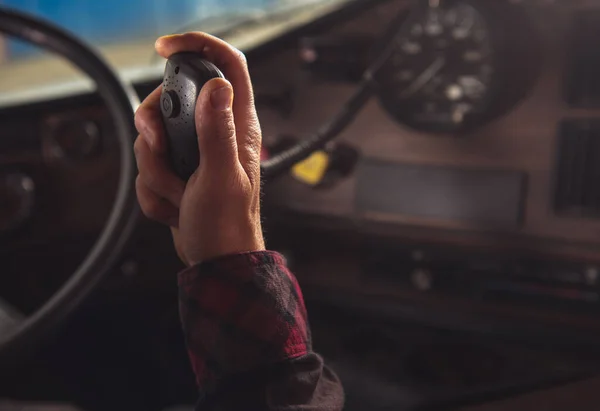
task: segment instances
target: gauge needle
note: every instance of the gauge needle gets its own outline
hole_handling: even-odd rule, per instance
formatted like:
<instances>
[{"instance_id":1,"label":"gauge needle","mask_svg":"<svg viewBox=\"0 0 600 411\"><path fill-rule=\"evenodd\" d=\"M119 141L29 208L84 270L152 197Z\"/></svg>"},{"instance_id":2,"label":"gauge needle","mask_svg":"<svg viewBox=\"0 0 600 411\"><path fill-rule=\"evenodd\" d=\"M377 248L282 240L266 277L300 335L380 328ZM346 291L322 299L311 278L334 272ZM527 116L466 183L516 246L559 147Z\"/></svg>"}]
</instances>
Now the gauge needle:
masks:
<instances>
[{"instance_id":1,"label":"gauge needle","mask_svg":"<svg viewBox=\"0 0 600 411\"><path fill-rule=\"evenodd\" d=\"M428 83L444 66L446 61L444 57L439 57L409 86L401 93L400 97L403 98L409 97L418 91Z\"/></svg>"}]
</instances>

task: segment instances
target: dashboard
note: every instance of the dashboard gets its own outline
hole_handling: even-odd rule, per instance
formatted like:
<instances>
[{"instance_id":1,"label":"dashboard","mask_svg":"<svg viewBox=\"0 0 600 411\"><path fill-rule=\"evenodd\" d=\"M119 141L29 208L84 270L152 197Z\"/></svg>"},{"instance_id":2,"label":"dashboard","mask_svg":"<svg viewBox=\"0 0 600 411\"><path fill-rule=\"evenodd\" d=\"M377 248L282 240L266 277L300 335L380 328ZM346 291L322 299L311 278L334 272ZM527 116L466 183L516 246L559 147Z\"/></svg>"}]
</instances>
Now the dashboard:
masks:
<instances>
[{"instance_id":1,"label":"dashboard","mask_svg":"<svg viewBox=\"0 0 600 411\"><path fill-rule=\"evenodd\" d=\"M573 329L586 338L600 326L596 314L600 306L600 109L600 46L600 1L548 0L428 0L426 10L407 26L407 0L359 1L247 51L266 148L272 153L311 134L337 113L361 83L361 75L380 54L387 57L371 80L374 95L339 137L321 150L327 165L317 180L302 178L298 169L265 185L264 206L268 245L285 253L308 295L337 304L453 326L536 333L573 340ZM0 162L0 196L8 199L0 209L0 228L14 250L35 244L93 238L109 213L118 174L117 150L108 113L96 95L84 95L4 109L0 112L1 153ZM142 98L159 84L159 77L135 85ZM139 248L135 258L143 260L144 248Z\"/></svg>"},{"instance_id":2,"label":"dashboard","mask_svg":"<svg viewBox=\"0 0 600 411\"><path fill-rule=\"evenodd\" d=\"M593 86L569 84L573 81L590 82L588 78L578 76L568 64L590 56L568 57L573 26L586 29L573 23L575 19L591 12L577 8L576 2L531 6L510 6L525 17L529 26L529 37L513 44L517 54L496 55L492 50L486 54L518 69L505 78L494 81L505 85L495 89L484 81L477 86L483 89L472 97L460 81L477 83L483 71L503 71L490 61L456 64L443 69L416 95L401 99L413 111L390 112L390 106L397 108L400 104L390 104L387 94L397 94L395 83L402 90L404 80L380 84L388 93L372 99L340 139L357 149L361 155L356 174L330 189L320 190L288 180L280 182L277 191L286 195L273 196L300 210L317 214L349 217L363 221L386 222L390 226L418 227L423 236L437 229L455 236L510 246L517 244L553 253L595 257L594 246L600 239L593 203L584 194L569 191L586 188L577 186L576 178L587 175L585 159L576 157L577 148L592 153L584 146L574 147L578 140L560 137L590 129L595 110L593 104L569 102L568 94L575 86L592 93ZM267 134L287 133L301 136L310 132L328 119L353 90L353 84L327 84L306 74L303 78L297 63L285 69L271 61L264 64L281 73L291 73L290 78L302 78L296 81L296 104L298 108L292 116L284 121L262 120ZM428 62L410 61L400 54L400 69L391 65L386 76L402 76L421 72ZM356 24L364 30L371 25L374 33L383 25L382 16L393 16L395 12L382 9L360 17ZM514 94L508 107L498 111L489 107L501 105L493 100L506 98L506 94ZM524 58L531 58L540 64L533 71L523 70ZM463 105L471 105L465 119L457 122L451 120L462 118ZM482 51L456 50L466 58ZM367 183L375 179L381 180L379 191ZM502 22L504 32L514 27L511 20ZM338 32L351 31L351 22ZM435 57L419 57L426 61L435 61ZM462 95L455 102L453 92ZM254 67L259 74L264 69Z\"/></svg>"},{"instance_id":3,"label":"dashboard","mask_svg":"<svg viewBox=\"0 0 600 411\"><path fill-rule=\"evenodd\" d=\"M334 159L338 152L355 151L353 165L332 166L331 178L320 184L308 183L297 176L287 176L266 187L265 203L280 214L274 227L295 227L296 231L282 236L290 251L302 244L311 251L292 257L309 282L326 298L334 298L341 288L353 296L339 300L348 305L378 306L382 311L398 313L397 301L421 309L419 316L446 323L487 324L488 317L503 318L502 329L514 329L524 319L523 333L546 326L596 328L598 265L600 258L600 222L597 209L598 131L597 69L600 53L596 43L600 2L556 1L432 1L427 15L423 15L405 36L398 36L390 58L375 82L378 92L336 142L324 149ZM334 75L355 38L372 38L374 45L403 12L404 2L388 2L340 23L304 41L299 57L296 49L253 66L256 78L277 78L293 87L296 108L286 119L277 114L261 113L267 145L282 138L304 138L335 114L357 86L355 77ZM341 49L338 60L318 62L319 50ZM343 270L318 255L332 250ZM330 232L330 236L317 235L305 227Z\"/></svg>"}]
</instances>

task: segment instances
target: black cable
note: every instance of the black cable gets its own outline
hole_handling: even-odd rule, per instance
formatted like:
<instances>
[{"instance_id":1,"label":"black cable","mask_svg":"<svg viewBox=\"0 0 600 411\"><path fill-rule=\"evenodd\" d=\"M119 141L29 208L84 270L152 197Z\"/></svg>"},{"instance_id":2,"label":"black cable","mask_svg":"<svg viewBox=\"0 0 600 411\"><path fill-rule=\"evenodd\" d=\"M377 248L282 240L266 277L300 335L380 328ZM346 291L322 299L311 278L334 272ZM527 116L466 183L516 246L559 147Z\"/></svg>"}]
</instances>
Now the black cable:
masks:
<instances>
[{"instance_id":1,"label":"black cable","mask_svg":"<svg viewBox=\"0 0 600 411\"><path fill-rule=\"evenodd\" d=\"M321 127L318 131L308 138L304 139L288 149L261 163L261 171L262 177L266 179L277 176L285 172L295 164L303 160L309 156L314 152L322 148L330 141L340 134L356 117L359 112L372 96L373 90L370 85L370 81L363 81L358 88L337 114L327 123Z\"/></svg>"},{"instance_id":2,"label":"black cable","mask_svg":"<svg viewBox=\"0 0 600 411\"><path fill-rule=\"evenodd\" d=\"M374 93L374 85L376 77L394 51L396 38L407 35L413 24L418 21L424 8L428 7L428 3L420 0L416 0L410 10L407 17L403 10L393 21L391 27L382 40L378 56L364 73L362 80L353 94L338 113L328 123L323 126L313 135L301 141L292 147L278 154L261 164L261 173L263 178L267 179L281 175L294 165L310 156L314 152L322 148L335 138L349 126Z\"/></svg>"}]
</instances>

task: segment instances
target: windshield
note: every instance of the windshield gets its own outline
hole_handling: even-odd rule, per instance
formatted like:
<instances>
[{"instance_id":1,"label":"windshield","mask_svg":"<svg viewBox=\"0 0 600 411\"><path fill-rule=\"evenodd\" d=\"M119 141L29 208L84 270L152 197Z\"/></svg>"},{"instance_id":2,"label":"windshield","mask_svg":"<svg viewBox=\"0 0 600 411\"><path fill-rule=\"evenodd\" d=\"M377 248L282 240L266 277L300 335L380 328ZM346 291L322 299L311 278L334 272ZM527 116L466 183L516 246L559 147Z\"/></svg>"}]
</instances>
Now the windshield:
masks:
<instances>
[{"instance_id":1,"label":"windshield","mask_svg":"<svg viewBox=\"0 0 600 411\"><path fill-rule=\"evenodd\" d=\"M120 0L0 0L0 5L11 7L43 17L69 30L100 49L105 58L117 69L126 81L143 81L160 77L165 64L154 52L153 46L156 38L161 35L196 30L206 31L222 38L244 51L271 39L333 10L350 0ZM16 40L0 36L0 106L59 97L92 88L92 84L64 60Z\"/></svg>"}]
</instances>

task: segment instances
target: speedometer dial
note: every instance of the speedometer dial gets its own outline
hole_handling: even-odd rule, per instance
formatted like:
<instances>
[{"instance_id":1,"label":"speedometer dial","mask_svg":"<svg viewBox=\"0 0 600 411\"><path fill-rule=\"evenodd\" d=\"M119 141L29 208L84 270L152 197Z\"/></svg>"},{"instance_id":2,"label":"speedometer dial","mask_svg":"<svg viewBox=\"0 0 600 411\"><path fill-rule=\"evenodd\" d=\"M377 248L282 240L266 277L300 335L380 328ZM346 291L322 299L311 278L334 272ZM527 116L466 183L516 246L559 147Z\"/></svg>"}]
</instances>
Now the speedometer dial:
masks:
<instances>
[{"instance_id":1,"label":"speedometer dial","mask_svg":"<svg viewBox=\"0 0 600 411\"><path fill-rule=\"evenodd\" d=\"M499 61L505 52L503 41L499 41L490 18L489 10L484 9L485 0L429 0L429 6L420 21L414 23L402 35L395 38L391 56L378 75L379 97L385 109L400 122L420 130L439 132L451 132L460 131L481 123L490 116L496 102L502 77L506 75Z\"/></svg>"}]
</instances>

